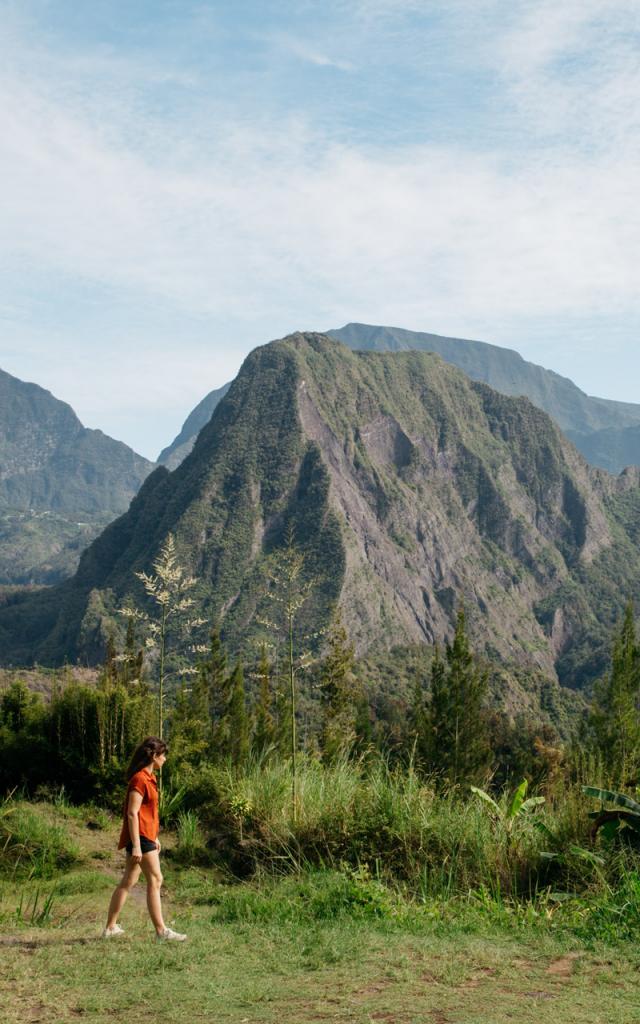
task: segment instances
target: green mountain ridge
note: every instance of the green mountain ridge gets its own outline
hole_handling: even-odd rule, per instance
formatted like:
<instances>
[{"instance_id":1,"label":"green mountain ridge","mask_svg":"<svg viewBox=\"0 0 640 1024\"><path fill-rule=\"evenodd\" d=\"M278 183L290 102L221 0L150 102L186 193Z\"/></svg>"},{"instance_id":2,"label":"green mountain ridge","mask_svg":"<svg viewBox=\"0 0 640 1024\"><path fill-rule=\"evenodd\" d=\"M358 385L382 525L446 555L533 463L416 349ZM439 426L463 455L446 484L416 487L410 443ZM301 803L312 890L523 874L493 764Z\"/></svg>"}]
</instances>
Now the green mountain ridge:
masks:
<instances>
[{"instance_id":1,"label":"green mountain ridge","mask_svg":"<svg viewBox=\"0 0 640 1024\"><path fill-rule=\"evenodd\" d=\"M640 423L625 427L608 427L585 434L580 434L570 429L566 431L567 436L573 441L588 461L605 469L614 474L620 472L621 468L640 464Z\"/></svg>"},{"instance_id":2,"label":"green mountain ridge","mask_svg":"<svg viewBox=\"0 0 640 1024\"><path fill-rule=\"evenodd\" d=\"M69 575L77 566L81 550L114 518L124 512L153 465L124 444L109 437L101 431L85 428L69 405L57 399L44 389L0 371L0 583L53 583Z\"/></svg>"},{"instance_id":3,"label":"green mountain ridge","mask_svg":"<svg viewBox=\"0 0 640 1024\"><path fill-rule=\"evenodd\" d=\"M326 335L340 341L357 351L433 351L474 379L489 384L493 389L510 396L525 396L554 419L590 463L617 474L627 466L640 464L640 405L619 402L586 395L569 379L526 360L516 351L479 341L454 338L397 328L351 323L342 328L327 331ZM217 403L228 389L228 385L210 392L189 415L176 439L159 455L158 462L174 469L191 449L198 433L210 418Z\"/></svg>"},{"instance_id":4,"label":"green mountain ridge","mask_svg":"<svg viewBox=\"0 0 640 1024\"><path fill-rule=\"evenodd\" d=\"M526 396L537 406L549 414L590 462L613 473L620 473L627 465L640 465L640 431L633 431L633 427L640 424L640 405L613 401L587 395L569 379L526 360L516 351L479 341L454 338L390 327L351 323L339 329L327 331L327 335L343 342L353 349L365 351L399 351L418 350L435 352L473 379L489 384L493 389L510 396Z\"/></svg>"},{"instance_id":5,"label":"green mountain ridge","mask_svg":"<svg viewBox=\"0 0 640 1024\"><path fill-rule=\"evenodd\" d=\"M0 660L6 664L99 660L108 634L116 625L115 607L136 589L134 570L148 569L169 531L175 535L180 558L199 579L199 600L208 619L220 622L230 646L249 645L265 605L265 563L290 526L318 583L309 617L315 627L325 624L336 601L360 653L404 644L433 643L450 635L458 603L464 601L474 646L490 658L578 687L588 685L606 663L610 629L626 598L640 590L640 490L637 470L615 477L590 467L547 415L526 399L507 397L469 378L436 355L423 352L355 352L322 334L298 334L253 350L187 457L172 474L162 466L148 477L127 513L110 525L82 556L76 576L53 590L9 598L0 610Z\"/></svg>"}]
</instances>

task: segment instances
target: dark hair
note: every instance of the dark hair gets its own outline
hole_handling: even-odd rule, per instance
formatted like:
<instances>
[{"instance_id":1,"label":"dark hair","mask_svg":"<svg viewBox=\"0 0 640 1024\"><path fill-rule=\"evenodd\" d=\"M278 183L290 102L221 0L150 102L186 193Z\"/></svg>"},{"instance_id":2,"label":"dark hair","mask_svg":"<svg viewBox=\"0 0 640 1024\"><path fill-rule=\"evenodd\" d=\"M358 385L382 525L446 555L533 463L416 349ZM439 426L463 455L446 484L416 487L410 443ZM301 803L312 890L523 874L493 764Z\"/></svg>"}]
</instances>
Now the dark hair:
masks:
<instances>
[{"instance_id":1,"label":"dark hair","mask_svg":"<svg viewBox=\"0 0 640 1024\"><path fill-rule=\"evenodd\" d=\"M154 756L168 752L168 746L166 742L156 737L147 737L136 749L133 754L127 770L127 779L129 780L141 769L148 766L152 761Z\"/></svg>"}]
</instances>

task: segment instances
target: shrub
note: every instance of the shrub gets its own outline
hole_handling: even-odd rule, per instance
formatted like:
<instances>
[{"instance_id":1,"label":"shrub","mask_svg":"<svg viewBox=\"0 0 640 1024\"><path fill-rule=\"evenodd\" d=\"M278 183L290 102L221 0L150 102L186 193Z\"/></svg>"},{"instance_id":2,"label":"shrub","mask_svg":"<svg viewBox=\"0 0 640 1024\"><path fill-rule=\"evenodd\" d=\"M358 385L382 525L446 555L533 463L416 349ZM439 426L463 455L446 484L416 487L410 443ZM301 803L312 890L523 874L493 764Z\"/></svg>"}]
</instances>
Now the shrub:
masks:
<instances>
[{"instance_id":1,"label":"shrub","mask_svg":"<svg viewBox=\"0 0 640 1024\"><path fill-rule=\"evenodd\" d=\"M344 760L325 765L311 758L302 758L299 766L297 815L294 822L291 810L289 765L284 761L250 765L241 774L230 769L207 769L196 782L201 820L210 833L209 843L224 863L239 876L249 876L261 867L278 871L299 870L303 867L339 867L344 864L356 871L363 862L373 866L379 877L407 882L416 891L447 895L484 885L496 891L515 894L535 889L542 875L559 869L539 857L546 841L528 820L511 834L497 828L478 800L462 798L459 791L439 794L430 783L409 770L389 768L381 759L373 765Z\"/></svg>"},{"instance_id":2,"label":"shrub","mask_svg":"<svg viewBox=\"0 0 640 1024\"><path fill-rule=\"evenodd\" d=\"M79 849L69 838L65 829L48 821L45 811L18 801L6 801L3 806L5 812L0 818L0 872L11 877L49 878L58 872L66 870L79 860Z\"/></svg>"}]
</instances>

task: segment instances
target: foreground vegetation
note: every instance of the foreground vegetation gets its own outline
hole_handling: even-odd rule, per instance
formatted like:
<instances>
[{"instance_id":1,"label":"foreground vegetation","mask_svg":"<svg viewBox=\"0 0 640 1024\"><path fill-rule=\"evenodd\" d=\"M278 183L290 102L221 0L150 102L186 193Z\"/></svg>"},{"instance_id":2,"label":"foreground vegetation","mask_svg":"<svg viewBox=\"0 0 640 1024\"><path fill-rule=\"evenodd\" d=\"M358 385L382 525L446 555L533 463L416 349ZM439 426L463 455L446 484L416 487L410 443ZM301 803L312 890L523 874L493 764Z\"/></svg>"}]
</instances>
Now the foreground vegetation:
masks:
<instances>
[{"instance_id":1,"label":"foreground vegetation","mask_svg":"<svg viewBox=\"0 0 640 1024\"><path fill-rule=\"evenodd\" d=\"M563 743L541 723L498 716L487 704L487 671L470 652L461 608L452 642L415 673L413 689L393 729L381 728L353 674L353 649L339 619L334 622L310 687L299 685L307 656L293 628L307 591L297 581L301 564L291 546L272 577L275 613L267 628L288 638L285 657L274 659L265 640L256 664L229 660L216 630L207 646L193 641L202 620L194 619L186 579L169 544L155 577L142 576L159 613L130 608L124 649L111 642L98 682L55 681L47 702L15 679L0 695L0 786L7 794L0 808L0 922L10 968L3 992L15 1021L102 1020L140 1008L166 1020L274 1021L349 1020L488 1022L538 1020L540 1000L551 1000L562 1022L638 1020L633 982L640 931L640 806L634 799L640 765L640 653L630 606L613 644L612 662L571 742ZM149 933L144 906L134 898L127 907L125 939L98 943L106 900L122 862L114 851L127 759L144 733L167 735L171 753L160 789L170 916L191 938L181 953L134 940Z\"/></svg>"},{"instance_id":2,"label":"foreground vegetation","mask_svg":"<svg viewBox=\"0 0 640 1024\"><path fill-rule=\"evenodd\" d=\"M130 1019L144 1005L145 1015L167 1021L275 1022L298 1024L314 1021L376 1021L504 1024L515 1017L524 1024L536 1023L547 1004L562 1024L626 1024L637 1019L638 878L628 862L615 890L602 874L593 876L581 896L560 900L548 891L530 899L513 899L482 887L435 896L385 879L373 865L297 868L284 874L262 869L248 882L239 882L220 866L183 866L184 827L163 836L167 918L190 937L181 948L156 945L144 906L143 887L126 905L123 917L126 936L106 943L99 938L107 901L122 859L114 850L118 823L94 807L71 807L61 797L54 803L9 802L2 807L3 856L0 878L0 916L3 965L0 993L6 1024L62 1024L82 1018L99 1024L115 1018Z\"/></svg>"}]
</instances>

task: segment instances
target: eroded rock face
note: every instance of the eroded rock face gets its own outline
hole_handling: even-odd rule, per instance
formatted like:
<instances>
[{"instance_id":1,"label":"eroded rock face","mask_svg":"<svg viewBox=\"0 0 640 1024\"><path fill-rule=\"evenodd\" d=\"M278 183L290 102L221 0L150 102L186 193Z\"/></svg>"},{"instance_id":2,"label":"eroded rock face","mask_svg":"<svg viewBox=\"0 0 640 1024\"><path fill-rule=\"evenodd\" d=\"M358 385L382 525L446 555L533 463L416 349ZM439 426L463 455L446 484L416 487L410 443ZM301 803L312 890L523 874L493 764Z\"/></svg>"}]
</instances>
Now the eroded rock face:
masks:
<instances>
[{"instance_id":1,"label":"eroded rock face","mask_svg":"<svg viewBox=\"0 0 640 1024\"><path fill-rule=\"evenodd\" d=\"M200 580L198 595L206 615L221 622L231 646L250 642L264 603L265 563L290 526L318 584L309 611L310 627L324 626L337 601L360 653L376 646L442 641L451 634L457 608L464 601L474 646L494 658L565 677L578 686L598 669L597 650L610 637L602 600L611 614L640 583L640 569L633 529L640 520L640 488L632 472L617 480L589 467L546 415L526 400L500 395L429 353L356 353L320 334L297 334L253 351L190 453L176 471L156 470L126 513L86 551L75 579L56 592L0 610L0 644L17 656L56 659L99 656L100 619L132 590L135 570L148 569L169 531L175 535L180 557ZM625 576L620 594L613 593L607 581L612 572Z\"/></svg>"},{"instance_id":2,"label":"eroded rock face","mask_svg":"<svg viewBox=\"0 0 640 1024\"><path fill-rule=\"evenodd\" d=\"M499 398L487 388L470 384L466 395L468 418L460 429L455 423L455 408L440 409L439 416L403 421L401 404L397 416L377 410L345 440L327 422L325 393L314 392L303 380L296 395L304 435L318 445L331 475L331 501L344 524L347 568L341 601L343 614L363 651L385 633L389 643L434 642L448 636L458 603L465 600L478 641L493 655L526 663L554 675L556 647L535 615L535 605L570 575L570 562L589 562L612 541L603 509L591 485L588 467L528 402ZM435 357L428 357L420 385L423 404L436 406L445 369ZM527 452L522 433L533 426L542 427L542 451ZM354 422L358 419L355 407L350 412ZM541 465L530 464L533 454Z\"/></svg>"}]
</instances>

